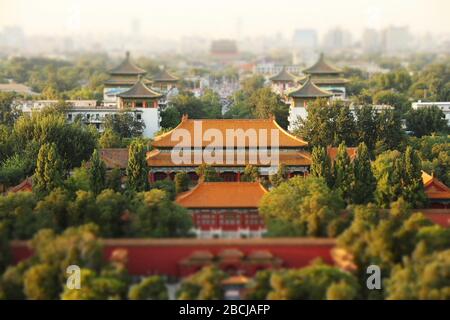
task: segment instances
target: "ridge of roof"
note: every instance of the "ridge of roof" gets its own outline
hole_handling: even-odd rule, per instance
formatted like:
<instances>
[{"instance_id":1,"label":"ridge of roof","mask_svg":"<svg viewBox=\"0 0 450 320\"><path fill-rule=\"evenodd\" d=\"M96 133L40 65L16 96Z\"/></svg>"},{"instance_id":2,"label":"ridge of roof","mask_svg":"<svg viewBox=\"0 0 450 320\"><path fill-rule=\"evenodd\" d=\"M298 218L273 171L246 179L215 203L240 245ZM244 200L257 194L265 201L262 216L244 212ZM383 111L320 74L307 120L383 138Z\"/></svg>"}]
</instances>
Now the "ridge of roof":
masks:
<instances>
[{"instance_id":1,"label":"ridge of roof","mask_svg":"<svg viewBox=\"0 0 450 320\"><path fill-rule=\"evenodd\" d=\"M330 92L320 88L313 83L310 76L308 76L305 82L298 88L293 90L288 93L288 96L292 97L307 98L324 97L328 97L332 96L332 93Z\"/></svg>"},{"instance_id":2,"label":"ridge of roof","mask_svg":"<svg viewBox=\"0 0 450 320\"><path fill-rule=\"evenodd\" d=\"M264 126L263 123L269 124L277 129L281 132L280 137L279 146L305 146L309 144L307 142L291 134L281 127L280 127L273 116L269 118L257 119L189 119L187 115L184 115L182 118L180 123L173 129L154 138L153 145L157 147L159 146L171 146L176 144L172 141L167 143L163 145L163 140L169 136L177 130L182 128L186 125L190 126L189 123L196 121L201 121L205 124L210 125L213 123L217 123L217 128L214 129L223 130L231 129L236 126L236 123L247 123L247 130L251 123L259 124L260 128ZM226 124L229 123L229 127L224 127L223 124ZM202 138L202 146L205 142ZM285 141L281 141L282 138Z\"/></svg>"},{"instance_id":3,"label":"ridge of roof","mask_svg":"<svg viewBox=\"0 0 450 320\"><path fill-rule=\"evenodd\" d=\"M174 82L180 80L178 79L180 78L176 77L170 73L164 68L162 68L156 75L152 77L152 81L157 82L173 81Z\"/></svg>"},{"instance_id":4,"label":"ridge of roof","mask_svg":"<svg viewBox=\"0 0 450 320\"><path fill-rule=\"evenodd\" d=\"M199 182L194 188L179 195L175 201L180 205L189 208L224 208L228 207L243 208L249 208L258 207L261 197L268 192L261 184L260 182ZM238 193L242 196L236 197L235 193Z\"/></svg>"},{"instance_id":5,"label":"ridge of roof","mask_svg":"<svg viewBox=\"0 0 450 320\"><path fill-rule=\"evenodd\" d=\"M116 67L110 70L109 73L111 75L124 74L137 75L141 74L145 74L148 72L147 71L143 69L138 67L133 63L131 62L130 57L130 52L126 50L126 55L124 60Z\"/></svg>"},{"instance_id":6,"label":"ridge of roof","mask_svg":"<svg viewBox=\"0 0 450 320\"><path fill-rule=\"evenodd\" d=\"M304 73L311 74L324 74L341 73L342 71L326 62L323 53L320 53L319 59L310 67L303 70Z\"/></svg>"},{"instance_id":7,"label":"ridge of roof","mask_svg":"<svg viewBox=\"0 0 450 320\"><path fill-rule=\"evenodd\" d=\"M285 66L283 66L281 70L275 75L269 78L269 80L274 81L296 81L298 77L286 70Z\"/></svg>"},{"instance_id":8,"label":"ridge of roof","mask_svg":"<svg viewBox=\"0 0 450 320\"><path fill-rule=\"evenodd\" d=\"M143 79L141 75L139 75L138 81L129 89L126 91L119 94L118 96L122 98L148 98L146 97L154 98L158 98L162 96L160 93L153 90L149 88L144 84Z\"/></svg>"}]
</instances>

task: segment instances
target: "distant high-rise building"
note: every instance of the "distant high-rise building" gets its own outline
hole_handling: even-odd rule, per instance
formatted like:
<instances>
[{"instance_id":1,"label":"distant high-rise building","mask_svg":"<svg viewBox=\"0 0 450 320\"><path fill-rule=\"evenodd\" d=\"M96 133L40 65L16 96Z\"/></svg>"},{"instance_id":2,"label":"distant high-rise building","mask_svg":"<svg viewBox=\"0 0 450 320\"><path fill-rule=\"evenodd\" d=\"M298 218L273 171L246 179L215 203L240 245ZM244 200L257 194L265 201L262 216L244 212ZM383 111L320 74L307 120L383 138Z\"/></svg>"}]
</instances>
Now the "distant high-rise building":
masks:
<instances>
[{"instance_id":1,"label":"distant high-rise building","mask_svg":"<svg viewBox=\"0 0 450 320\"><path fill-rule=\"evenodd\" d=\"M318 47L318 38L316 30L312 29L297 29L294 33L292 44L293 48L292 63L295 65L301 64L308 65L312 63L315 58L315 52Z\"/></svg>"},{"instance_id":2,"label":"distant high-rise building","mask_svg":"<svg viewBox=\"0 0 450 320\"><path fill-rule=\"evenodd\" d=\"M327 32L327 33L324 38L323 44L326 49L329 50L338 50L346 48L352 45L352 38L350 32L347 31L340 28L336 28Z\"/></svg>"},{"instance_id":3,"label":"distant high-rise building","mask_svg":"<svg viewBox=\"0 0 450 320\"><path fill-rule=\"evenodd\" d=\"M294 31L293 41L293 45L295 48L312 49L316 49L318 45L318 38L316 30L312 29L298 29Z\"/></svg>"},{"instance_id":4,"label":"distant high-rise building","mask_svg":"<svg viewBox=\"0 0 450 320\"><path fill-rule=\"evenodd\" d=\"M390 26L383 31L383 43L385 51L389 53L395 53L404 51L409 49L411 41L411 36L409 32L409 28L406 26L400 27Z\"/></svg>"},{"instance_id":5,"label":"distant high-rise building","mask_svg":"<svg viewBox=\"0 0 450 320\"><path fill-rule=\"evenodd\" d=\"M382 51L381 41L381 37L379 32L377 30L373 29L365 29L362 36L361 43L362 48L364 52L368 53L372 53Z\"/></svg>"}]
</instances>

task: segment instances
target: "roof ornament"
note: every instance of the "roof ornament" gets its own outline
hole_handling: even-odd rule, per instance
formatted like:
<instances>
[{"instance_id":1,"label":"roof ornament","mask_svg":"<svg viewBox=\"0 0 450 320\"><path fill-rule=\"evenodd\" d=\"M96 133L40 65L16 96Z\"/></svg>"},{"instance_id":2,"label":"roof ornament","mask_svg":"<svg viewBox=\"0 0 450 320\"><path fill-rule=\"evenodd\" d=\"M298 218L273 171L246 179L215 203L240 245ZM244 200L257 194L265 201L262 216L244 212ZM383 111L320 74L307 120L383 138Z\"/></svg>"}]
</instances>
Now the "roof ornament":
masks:
<instances>
[{"instance_id":1,"label":"roof ornament","mask_svg":"<svg viewBox=\"0 0 450 320\"><path fill-rule=\"evenodd\" d=\"M130 52L128 51L126 51L126 60L129 60L130 56Z\"/></svg>"}]
</instances>

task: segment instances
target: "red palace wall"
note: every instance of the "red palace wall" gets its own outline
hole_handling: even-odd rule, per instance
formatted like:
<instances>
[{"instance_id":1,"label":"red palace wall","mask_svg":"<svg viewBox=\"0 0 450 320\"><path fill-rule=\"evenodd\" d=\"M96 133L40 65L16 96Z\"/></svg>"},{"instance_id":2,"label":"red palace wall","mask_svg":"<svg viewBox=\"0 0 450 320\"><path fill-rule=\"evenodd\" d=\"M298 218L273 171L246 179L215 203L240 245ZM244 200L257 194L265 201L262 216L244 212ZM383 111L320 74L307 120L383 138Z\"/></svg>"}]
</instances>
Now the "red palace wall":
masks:
<instances>
[{"instance_id":1,"label":"red palace wall","mask_svg":"<svg viewBox=\"0 0 450 320\"><path fill-rule=\"evenodd\" d=\"M237 249L243 253L244 257L254 252L263 250L271 253L273 257L281 260L281 268L298 268L306 266L314 259L320 258L325 262L332 264L331 251L335 244L335 239L286 238L264 239L147 239L108 239L102 240L105 258L109 259L112 253L117 249L125 249L129 255L127 264L129 272L134 275L164 274L178 277L183 276L195 271L181 266L180 262L187 258L195 251L207 251L216 256L225 249ZM25 241L12 241L13 256L16 263L31 256L32 252ZM247 269L245 273L250 275L258 269Z\"/></svg>"}]
</instances>

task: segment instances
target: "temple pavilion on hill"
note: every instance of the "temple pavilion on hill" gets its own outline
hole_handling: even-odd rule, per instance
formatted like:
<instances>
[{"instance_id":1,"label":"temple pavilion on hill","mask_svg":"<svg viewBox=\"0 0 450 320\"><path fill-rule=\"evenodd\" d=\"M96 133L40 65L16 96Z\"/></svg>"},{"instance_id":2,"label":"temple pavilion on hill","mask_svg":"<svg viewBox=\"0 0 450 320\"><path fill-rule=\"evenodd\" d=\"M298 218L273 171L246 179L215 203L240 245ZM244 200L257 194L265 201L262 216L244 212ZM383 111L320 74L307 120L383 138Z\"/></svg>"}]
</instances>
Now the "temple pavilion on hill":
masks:
<instances>
[{"instance_id":1,"label":"temple pavilion on hill","mask_svg":"<svg viewBox=\"0 0 450 320\"><path fill-rule=\"evenodd\" d=\"M170 73L164 68L162 68L159 72L152 77L152 87L157 89L161 92L166 93L172 89L173 88L175 88L179 80L180 79L176 77Z\"/></svg>"},{"instance_id":2,"label":"temple pavilion on hill","mask_svg":"<svg viewBox=\"0 0 450 320\"><path fill-rule=\"evenodd\" d=\"M286 91L291 89L295 87L297 83L298 77L287 71L285 67L283 66L280 72L277 74L269 78L271 82L273 91L280 94L284 94Z\"/></svg>"},{"instance_id":3,"label":"temple pavilion on hill","mask_svg":"<svg viewBox=\"0 0 450 320\"><path fill-rule=\"evenodd\" d=\"M307 108L310 103L317 99L345 99L346 94L346 90L345 86L348 82L348 80L341 77L342 71L339 69L326 62L323 54L321 54L318 61L312 66L302 71L306 75L297 81L300 85L298 88L291 91L287 94L290 105L289 122L289 130L293 131L299 118L306 119L307 115Z\"/></svg>"},{"instance_id":4,"label":"temple pavilion on hill","mask_svg":"<svg viewBox=\"0 0 450 320\"><path fill-rule=\"evenodd\" d=\"M315 64L308 68L302 71L307 76L299 80L300 83L304 83L309 76L314 84L320 88L327 91L332 93L333 97L338 98L345 99L346 94L346 90L345 86L348 82L348 80L341 77L343 71L328 63L325 58L322 52L319 58Z\"/></svg>"},{"instance_id":5,"label":"temple pavilion on hill","mask_svg":"<svg viewBox=\"0 0 450 320\"><path fill-rule=\"evenodd\" d=\"M248 163L260 168L261 176L267 176L275 170L281 162L285 165L289 175L302 175L306 174L311 163L310 154L305 150L306 142L290 134L279 126L274 118L264 119L208 119L196 120L183 116L182 120L176 128L155 138L152 144L154 149L147 154L147 162L149 169L151 181L163 180L168 177L172 177L178 172L187 172L192 180L196 182L198 178L195 172L198 166L205 163L214 167L225 181L240 181L240 176ZM270 149L277 144L278 148ZM254 133L257 138L251 137ZM267 148L269 152L264 152Z\"/></svg>"},{"instance_id":6,"label":"temple pavilion on hill","mask_svg":"<svg viewBox=\"0 0 450 320\"><path fill-rule=\"evenodd\" d=\"M310 76L307 76L306 81L299 88L292 91L287 94L290 105L290 109L288 118L289 122L289 130L294 130L297 122L299 118L303 119L307 119L307 108L310 103L318 99L327 99L331 98L333 94L330 92L322 89L313 83Z\"/></svg>"},{"instance_id":7,"label":"temple pavilion on hill","mask_svg":"<svg viewBox=\"0 0 450 320\"><path fill-rule=\"evenodd\" d=\"M176 202L180 205L188 209L192 216L196 235L200 238L212 238L216 237L225 238L254 237L261 237L266 230L263 219L258 215L258 209L260 200L267 191L259 182L202 182L189 191L181 194L176 198Z\"/></svg>"},{"instance_id":8,"label":"temple pavilion on hill","mask_svg":"<svg viewBox=\"0 0 450 320\"><path fill-rule=\"evenodd\" d=\"M124 92L131 88L138 80L140 76L145 76L148 72L142 69L137 66L132 62L130 56L130 54L127 50L125 58L118 66L110 70L109 73L110 77L104 83L104 101L105 105L109 105L116 106L117 97L120 93ZM146 79L142 80L147 84L151 82Z\"/></svg>"}]
</instances>

